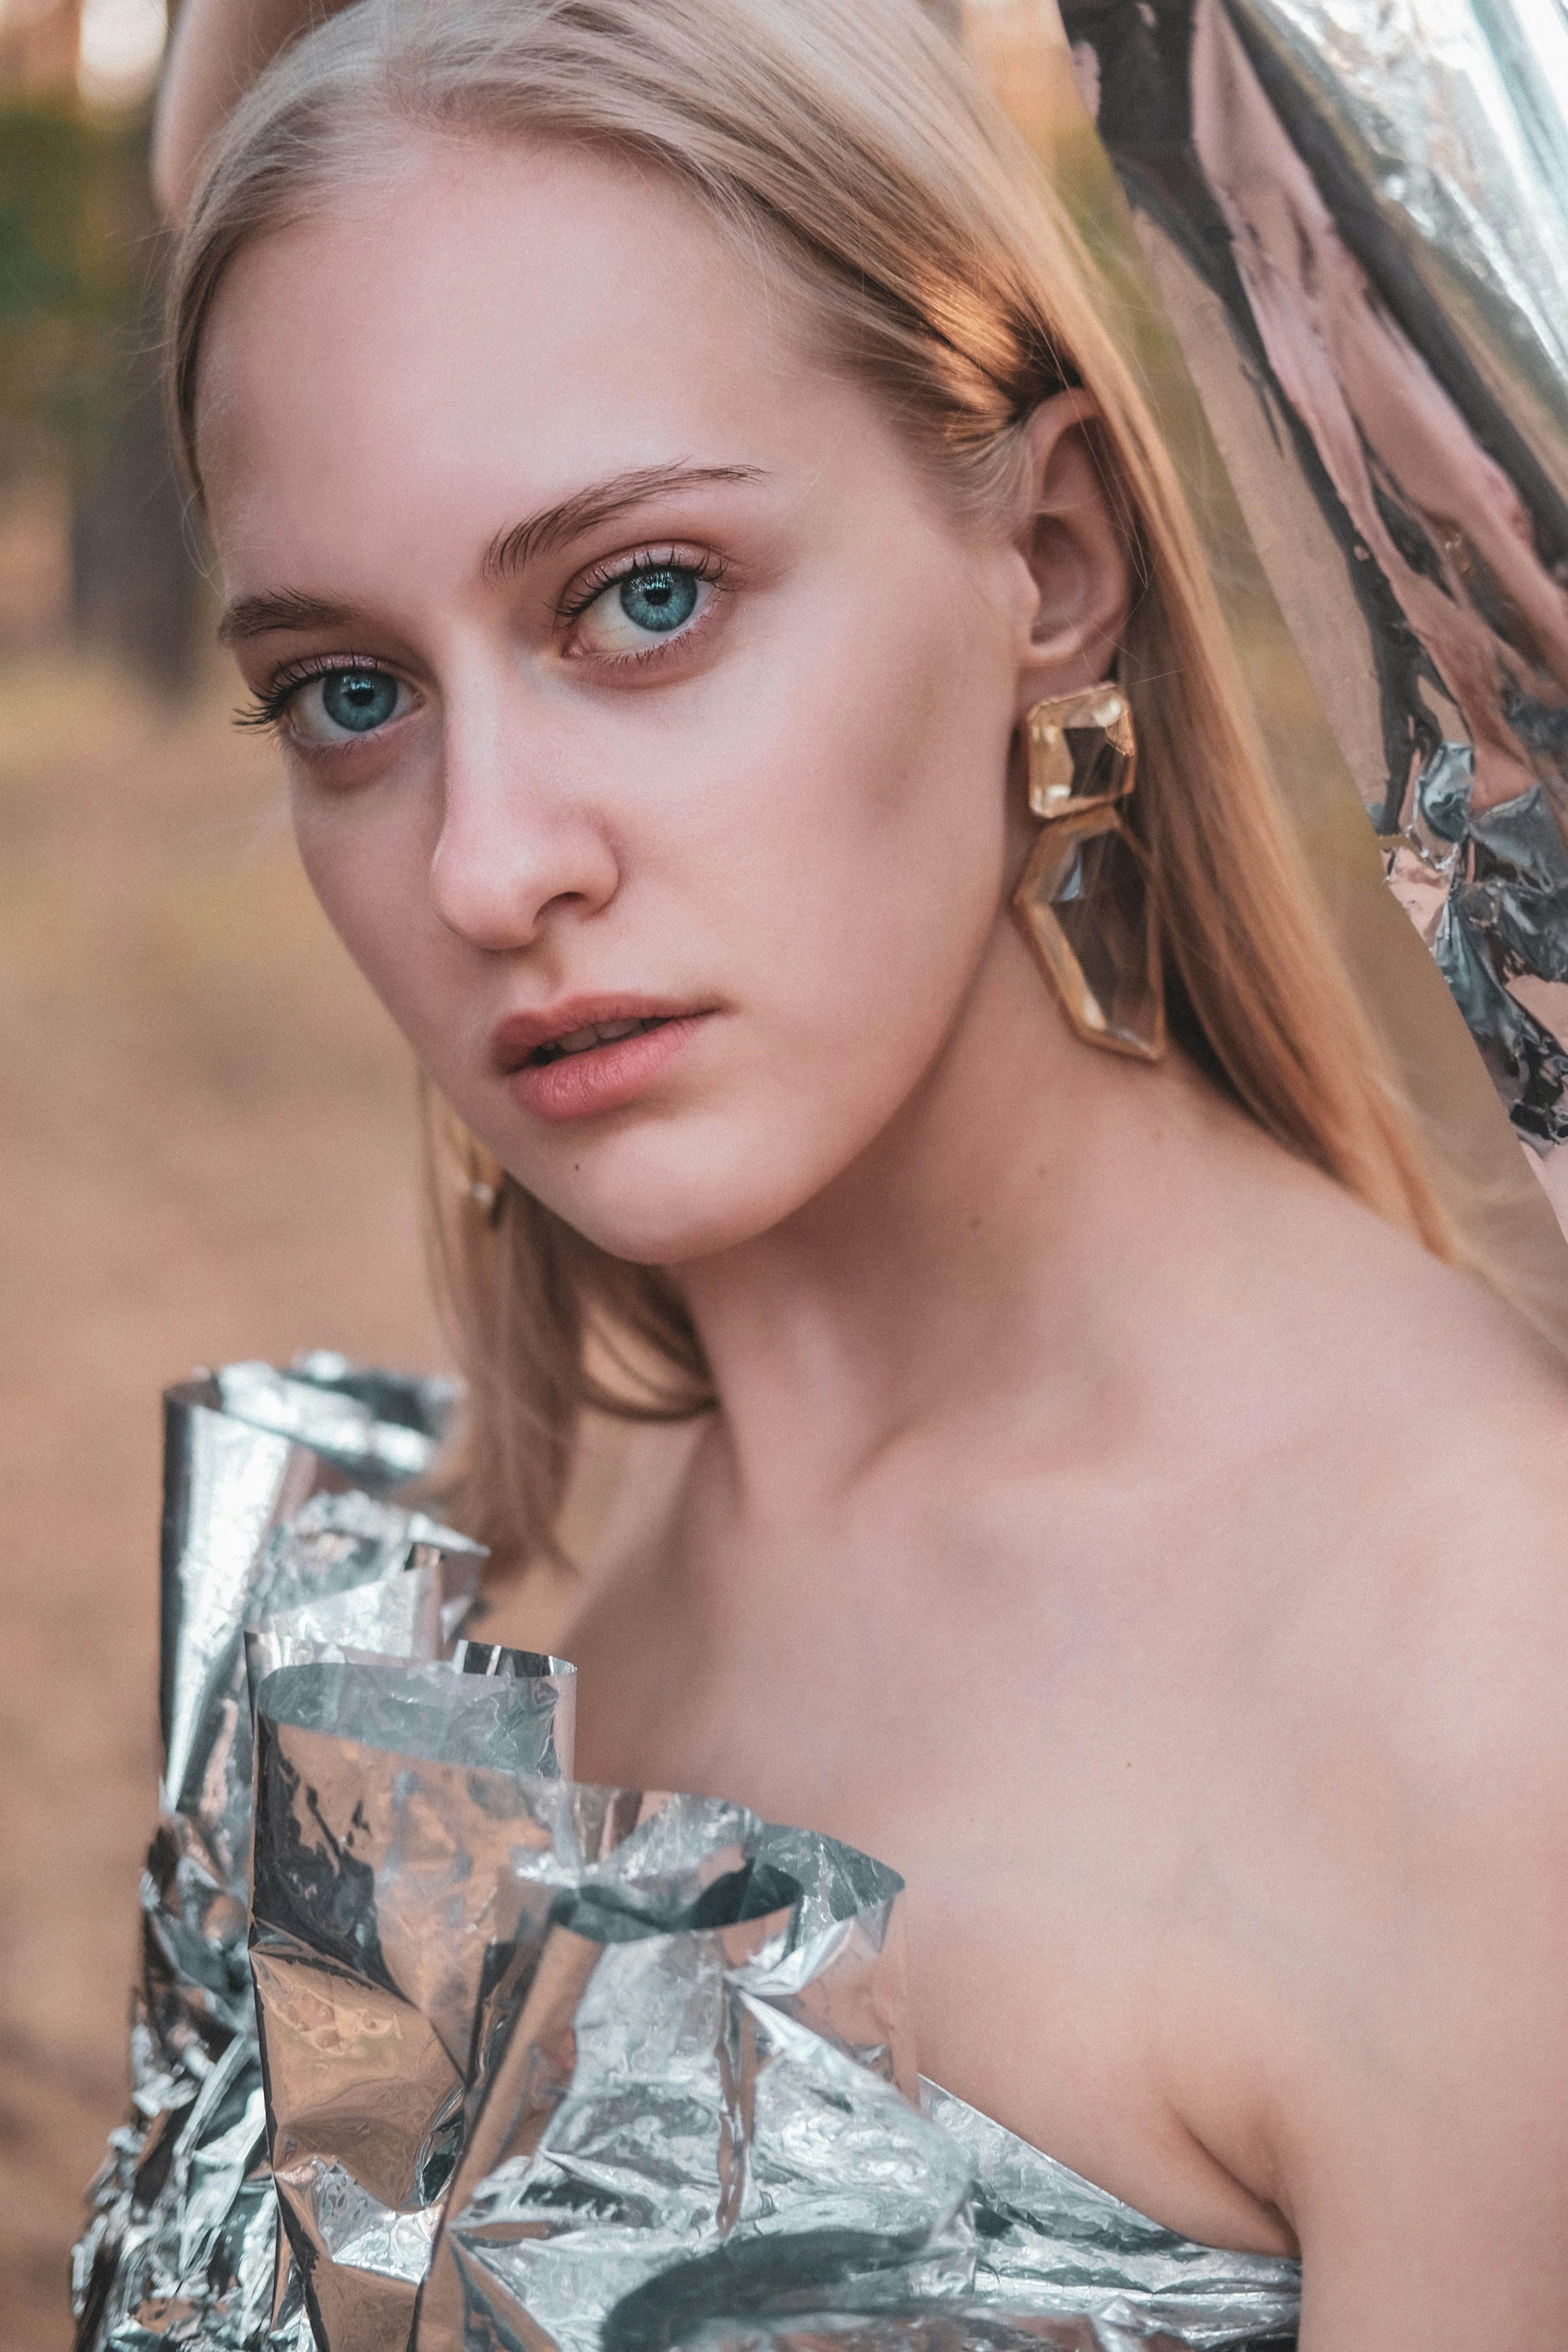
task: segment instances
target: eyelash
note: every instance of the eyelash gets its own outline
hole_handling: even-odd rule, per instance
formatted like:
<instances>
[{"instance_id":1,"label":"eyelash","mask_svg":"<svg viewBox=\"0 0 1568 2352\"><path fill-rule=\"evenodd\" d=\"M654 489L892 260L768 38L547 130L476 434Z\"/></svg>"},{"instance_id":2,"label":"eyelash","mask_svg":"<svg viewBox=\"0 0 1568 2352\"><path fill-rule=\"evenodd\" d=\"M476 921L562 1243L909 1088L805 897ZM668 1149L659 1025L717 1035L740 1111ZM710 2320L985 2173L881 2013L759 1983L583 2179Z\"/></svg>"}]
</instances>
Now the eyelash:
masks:
<instances>
[{"instance_id":1,"label":"eyelash","mask_svg":"<svg viewBox=\"0 0 1568 2352\"><path fill-rule=\"evenodd\" d=\"M676 569L719 588L727 570L722 560L707 551L694 556L674 546L641 549L629 557L612 559L591 567L554 610L555 617L566 628L581 616L610 588L641 572ZM336 656L329 657L308 657L287 666L233 715L237 727L264 730L277 729L295 694L313 679L348 669L385 669L385 664L372 656ZM654 645L643 653L620 657L624 664L661 657L664 648Z\"/></svg>"},{"instance_id":2,"label":"eyelash","mask_svg":"<svg viewBox=\"0 0 1568 2352\"><path fill-rule=\"evenodd\" d=\"M566 626L582 615L608 589L641 572L678 570L716 586L722 585L727 568L721 559L708 551L694 555L672 544L643 549L629 556L613 558L591 567L554 610L557 620Z\"/></svg>"},{"instance_id":3,"label":"eyelash","mask_svg":"<svg viewBox=\"0 0 1568 2352\"><path fill-rule=\"evenodd\" d=\"M314 679L345 670L387 670L387 664L372 656L335 656L328 657L306 657L287 665L234 714L234 723L240 728L275 729L282 719L296 691Z\"/></svg>"}]
</instances>

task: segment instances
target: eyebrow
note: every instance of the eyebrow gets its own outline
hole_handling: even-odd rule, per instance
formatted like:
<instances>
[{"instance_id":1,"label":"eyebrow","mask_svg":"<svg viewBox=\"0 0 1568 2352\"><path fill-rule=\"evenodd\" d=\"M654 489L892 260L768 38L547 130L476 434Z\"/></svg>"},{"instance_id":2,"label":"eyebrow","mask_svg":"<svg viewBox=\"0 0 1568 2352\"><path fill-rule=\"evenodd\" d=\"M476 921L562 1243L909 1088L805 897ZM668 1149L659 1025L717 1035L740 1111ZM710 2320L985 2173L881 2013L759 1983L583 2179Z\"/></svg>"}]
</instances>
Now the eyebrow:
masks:
<instances>
[{"instance_id":1,"label":"eyebrow","mask_svg":"<svg viewBox=\"0 0 1568 2352\"><path fill-rule=\"evenodd\" d=\"M743 483L761 478L762 468L743 465L714 466L673 464L630 470L582 490L497 535L486 551L482 569L486 579L498 581L517 572L541 553L550 551L636 506L670 492L698 485Z\"/></svg>"},{"instance_id":2,"label":"eyebrow","mask_svg":"<svg viewBox=\"0 0 1568 2352\"><path fill-rule=\"evenodd\" d=\"M746 465L701 466L680 463L632 469L585 488L498 533L487 548L482 565L483 576L492 583L507 579L541 554L556 549L631 509L674 491L700 485L741 484L762 478L763 468ZM355 609L291 589L242 596L226 607L216 631L220 642L228 645L273 632L350 628L364 617Z\"/></svg>"},{"instance_id":3,"label":"eyebrow","mask_svg":"<svg viewBox=\"0 0 1568 2352\"><path fill-rule=\"evenodd\" d=\"M275 631L335 628L352 624L363 617L352 609L295 591L286 590L241 597L226 607L217 627L218 641L226 645Z\"/></svg>"}]
</instances>

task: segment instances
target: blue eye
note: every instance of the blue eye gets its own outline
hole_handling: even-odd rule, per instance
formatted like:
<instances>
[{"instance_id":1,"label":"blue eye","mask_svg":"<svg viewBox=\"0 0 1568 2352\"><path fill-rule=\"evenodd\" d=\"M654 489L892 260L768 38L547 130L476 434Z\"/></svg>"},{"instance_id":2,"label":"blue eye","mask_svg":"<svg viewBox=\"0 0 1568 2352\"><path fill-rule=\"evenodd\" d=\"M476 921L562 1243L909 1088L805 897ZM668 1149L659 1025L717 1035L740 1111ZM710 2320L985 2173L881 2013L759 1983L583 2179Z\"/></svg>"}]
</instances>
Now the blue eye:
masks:
<instances>
[{"instance_id":1,"label":"blue eye","mask_svg":"<svg viewBox=\"0 0 1568 2352\"><path fill-rule=\"evenodd\" d=\"M385 724L392 716L398 702L399 684L395 678L380 670L340 669L331 673L322 680L320 689L322 711L330 721L349 732L363 734Z\"/></svg>"},{"instance_id":2,"label":"blue eye","mask_svg":"<svg viewBox=\"0 0 1568 2352\"><path fill-rule=\"evenodd\" d=\"M630 573L621 582L618 593L622 610L637 628L664 634L678 628L690 618L696 606L700 584L697 574L684 568L669 567Z\"/></svg>"},{"instance_id":3,"label":"blue eye","mask_svg":"<svg viewBox=\"0 0 1568 2352\"><path fill-rule=\"evenodd\" d=\"M287 712L287 730L296 740L313 747L329 747L369 736L416 708L417 697L406 684L387 671L369 664L331 668L305 680L287 683L278 689L268 715L276 719Z\"/></svg>"},{"instance_id":4,"label":"blue eye","mask_svg":"<svg viewBox=\"0 0 1568 2352\"><path fill-rule=\"evenodd\" d=\"M672 642L688 635L721 591L701 565L655 558L644 561L591 593L577 613L572 632L572 651L614 662L661 655L659 640Z\"/></svg>"}]
</instances>

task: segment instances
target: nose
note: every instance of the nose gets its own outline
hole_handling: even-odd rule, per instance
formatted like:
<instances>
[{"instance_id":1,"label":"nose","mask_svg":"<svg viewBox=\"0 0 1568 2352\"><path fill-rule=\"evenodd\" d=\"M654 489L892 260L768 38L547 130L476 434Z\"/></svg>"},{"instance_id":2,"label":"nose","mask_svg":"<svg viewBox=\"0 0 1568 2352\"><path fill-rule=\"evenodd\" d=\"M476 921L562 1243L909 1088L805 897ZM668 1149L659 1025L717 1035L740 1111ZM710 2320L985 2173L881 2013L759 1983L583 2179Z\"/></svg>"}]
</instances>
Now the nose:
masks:
<instances>
[{"instance_id":1,"label":"nose","mask_svg":"<svg viewBox=\"0 0 1568 2352\"><path fill-rule=\"evenodd\" d=\"M583 796L570 785L570 756L559 762L536 730L518 727L514 715L512 725L449 730L444 748L442 822L430 866L429 892L437 917L453 934L488 952L504 952L533 947L560 916L596 914L613 898L622 878L615 846Z\"/></svg>"}]
</instances>

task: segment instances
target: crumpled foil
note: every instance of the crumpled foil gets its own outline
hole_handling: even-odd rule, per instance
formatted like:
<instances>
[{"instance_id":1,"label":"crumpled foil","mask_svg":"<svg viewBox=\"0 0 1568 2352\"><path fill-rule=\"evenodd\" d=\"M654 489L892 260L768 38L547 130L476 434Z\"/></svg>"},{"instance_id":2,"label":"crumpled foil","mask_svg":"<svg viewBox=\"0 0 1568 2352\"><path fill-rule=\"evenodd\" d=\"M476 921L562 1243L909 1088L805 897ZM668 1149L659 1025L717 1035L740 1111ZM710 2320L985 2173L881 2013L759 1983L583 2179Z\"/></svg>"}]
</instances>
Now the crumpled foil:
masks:
<instances>
[{"instance_id":1,"label":"crumpled foil","mask_svg":"<svg viewBox=\"0 0 1568 2352\"><path fill-rule=\"evenodd\" d=\"M1568 822L1568 14L1550 0L1061 0L1082 88L1124 188L1267 575L1380 835L1392 887L1431 946L1521 1139L1542 1158L1568 1142L1568 901L1557 881ZM1422 814L1461 751L1469 762L1466 824L1445 837L1435 871ZM1448 893L1450 847L1461 851L1460 893Z\"/></svg>"},{"instance_id":2,"label":"crumpled foil","mask_svg":"<svg viewBox=\"0 0 1568 2352\"><path fill-rule=\"evenodd\" d=\"M1538 1150L1546 1150L1568 1136L1568 1051L1507 982L1568 982L1568 847L1542 784L1483 810L1473 808L1474 751L1469 743L1445 742L1418 777L1411 816L1398 842L1390 845L1390 877L1413 908L1441 892L1422 929L1499 1087L1511 1095L1514 1126Z\"/></svg>"},{"instance_id":3,"label":"crumpled foil","mask_svg":"<svg viewBox=\"0 0 1568 2352\"><path fill-rule=\"evenodd\" d=\"M246 1949L252 1771L250 1674L285 1658L322 1653L444 1658L475 1598L484 1551L466 1538L386 1499L387 1488L429 1467L451 1398L450 1384L363 1372L323 1353L285 1372L253 1363L203 1375L166 1395L161 1706L165 1762L158 1826L142 1881L143 1963L131 2026L132 2111L91 2190L93 2217L72 2258L78 2352L134 2352L172 2343L232 2352L265 2340L273 2297L277 2206L267 2169L252 1984ZM570 1671L554 1661L510 1660L502 1672L538 1673L530 1769L570 1768ZM477 1690L509 1654L461 1643L446 1681Z\"/></svg>"},{"instance_id":4,"label":"crumpled foil","mask_svg":"<svg viewBox=\"0 0 1568 2352\"><path fill-rule=\"evenodd\" d=\"M571 1783L572 1669L460 1637L480 1558L471 1544L386 1498L386 1486L429 1462L445 1396L313 1358L291 1375L241 1366L170 1393L164 1567L164 1808L143 1888L146 1962L132 2033L134 2118L114 2137L75 2264L79 2352L1012 2352L1029 2343L1090 2352L1217 2352L1293 2342L1300 2266L1198 2246L1144 2218L917 2075L904 1977L899 1879L864 1854L717 1801L595 1789Z\"/></svg>"},{"instance_id":5,"label":"crumpled foil","mask_svg":"<svg viewBox=\"0 0 1568 2352\"><path fill-rule=\"evenodd\" d=\"M275 1673L259 1691L253 1941L272 2156L288 2250L273 2341L296 2352L409 2347L413 2352L666 2352L674 2345L792 2347L848 2338L862 2352L1046 2342L1097 2352L1290 2342L1300 2304L1297 2263L1201 2248L1147 2221L931 2084L916 2105L895 1874L851 1849L717 1801L521 1780L442 1706L426 1673L372 1676L319 1663Z\"/></svg>"}]
</instances>

